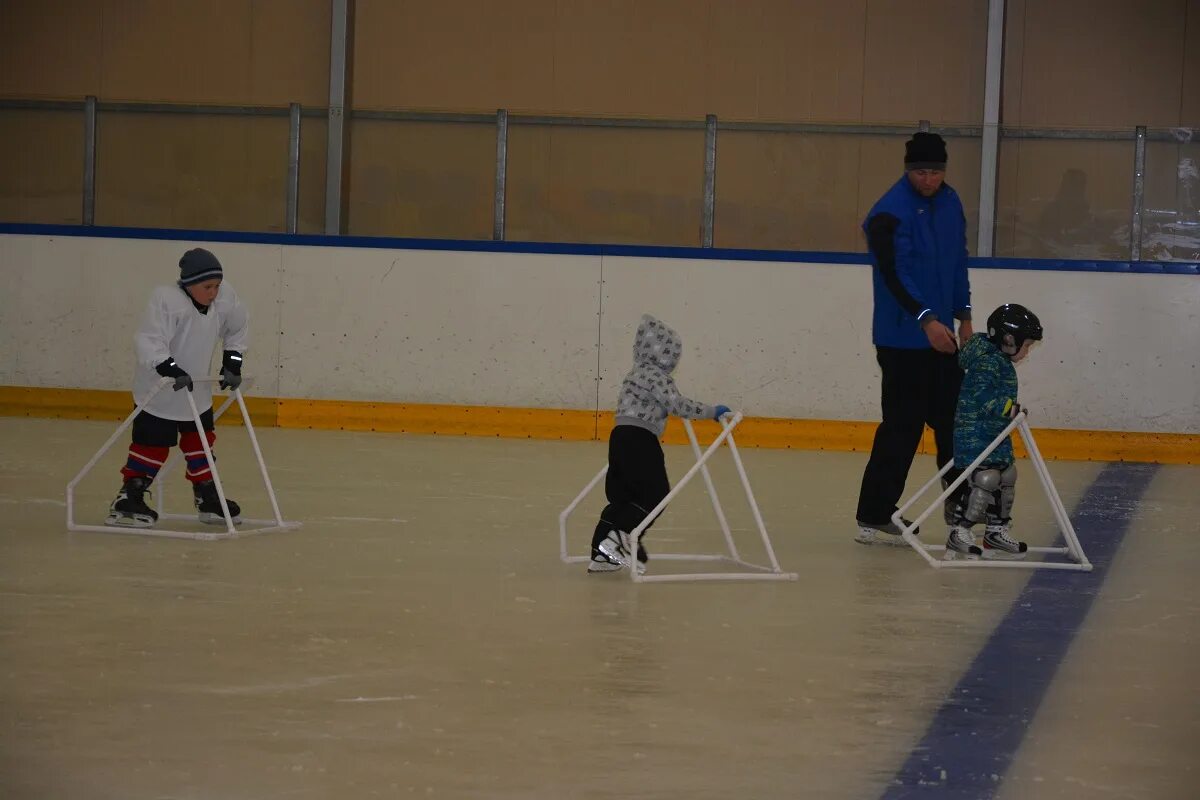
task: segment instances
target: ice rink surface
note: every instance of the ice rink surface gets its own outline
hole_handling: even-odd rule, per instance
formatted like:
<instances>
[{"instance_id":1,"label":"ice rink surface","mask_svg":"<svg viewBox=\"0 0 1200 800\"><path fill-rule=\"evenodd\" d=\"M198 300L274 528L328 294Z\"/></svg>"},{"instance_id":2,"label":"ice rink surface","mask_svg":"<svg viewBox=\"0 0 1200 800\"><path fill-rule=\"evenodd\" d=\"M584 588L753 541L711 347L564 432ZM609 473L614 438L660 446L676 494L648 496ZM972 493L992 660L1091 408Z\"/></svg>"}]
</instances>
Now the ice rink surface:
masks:
<instances>
[{"instance_id":1,"label":"ice rink surface","mask_svg":"<svg viewBox=\"0 0 1200 800\"><path fill-rule=\"evenodd\" d=\"M302 521L302 529L214 542L66 532L63 488L115 427L110 423L0 417L0 797L207 800L409 797L482 798L1023 798L1194 798L1200 781L1200 693L1193 678L1200 663L1200 467L1050 461L1049 468L1095 571L933 570L912 550L855 545L852 517L865 454L741 449L781 566L801 578L793 583L632 584L623 574L593 575L558 558L557 514L604 463L605 444L274 429L257 430L285 519ZM719 549L720 532L699 480L687 486L645 540L650 552ZM222 426L216 450L227 491L249 517L271 516L244 431ZM1052 512L1029 468L1018 483L1014 535L1040 546L1054 543ZM78 522L100 523L119 486L124 441L78 487ZM761 552L732 467L724 452L712 464L728 517L751 560ZM583 555L602 499L596 494L571 518L572 553ZM168 510L185 511L191 494L178 470L166 479ZM667 447L669 471L677 479L692 462L688 448ZM931 475L933 459L918 457L909 490ZM651 560L651 571L692 570L694 566ZM940 544L940 526L921 537Z\"/></svg>"}]
</instances>

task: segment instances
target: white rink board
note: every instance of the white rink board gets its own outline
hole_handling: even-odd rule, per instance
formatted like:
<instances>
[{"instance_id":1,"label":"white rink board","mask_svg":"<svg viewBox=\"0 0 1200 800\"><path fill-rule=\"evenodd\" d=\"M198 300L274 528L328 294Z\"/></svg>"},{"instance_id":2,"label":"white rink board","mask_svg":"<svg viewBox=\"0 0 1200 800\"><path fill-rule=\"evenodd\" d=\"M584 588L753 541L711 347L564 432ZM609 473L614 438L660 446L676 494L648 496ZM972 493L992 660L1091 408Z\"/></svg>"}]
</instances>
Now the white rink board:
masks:
<instances>
[{"instance_id":1,"label":"white rink board","mask_svg":"<svg viewBox=\"0 0 1200 800\"><path fill-rule=\"evenodd\" d=\"M631 366L634 333L642 313L652 313L674 328L684 341L684 355L674 377L681 391L693 399L712 404L722 403L752 416L828 419L872 419L878 415L878 379L871 367L875 355L870 339L870 304L863 307L862 286L865 281L868 302L870 271L863 265L604 257L604 321L601 330L601 402L614 406L621 380Z\"/></svg>"},{"instance_id":2,"label":"white rink board","mask_svg":"<svg viewBox=\"0 0 1200 800\"><path fill-rule=\"evenodd\" d=\"M686 394L707 402L723 402L752 416L852 420L878 420L878 373L870 340L871 270L863 265L214 243L201 243L219 255L229 278L251 310L252 335L246 370L257 377L256 395L372 401L610 410L630 359L633 333L641 313L655 313L679 331L686 347L677 382ZM1020 371L1022 398L1031 408L1034 427L1200 433L1200 281L1194 276L976 268L971 271L978 324L1002 302L1023 302L1040 314L1047 338ZM0 234L5 291L0 292L0 385L127 390L133 370L132 337L152 286L175 280L179 254L198 243L182 241Z\"/></svg>"},{"instance_id":3,"label":"white rink board","mask_svg":"<svg viewBox=\"0 0 1200 800\"><path fill-rule=\"evenodd\" d=\"M280 247L269 245L221 243L209 244L145 239L120 239L2 235L0 239L0 267L5 281L0 297L0 384L98 389L130 389L134 368L133 339L153 287L174 284L179 278L178 258L190 247L203 246L218 251L232 286L254 314L251 320L254 356L255 394L272 395L278 393L277 349L272 318L277 311Z\"/></svg>"},{"instance_id":4,"label":"white rink board","mask_svg":"<svg viewBox=\"0 0 1200 800\"><path fill-rule=\"evenodd\" d=\"M599 258L522 254L311 247L287 249L284 273L280 354L283 396L326 399L523 407L590 408L595 405L596 340Z\"/></svg>"}]
</instances>

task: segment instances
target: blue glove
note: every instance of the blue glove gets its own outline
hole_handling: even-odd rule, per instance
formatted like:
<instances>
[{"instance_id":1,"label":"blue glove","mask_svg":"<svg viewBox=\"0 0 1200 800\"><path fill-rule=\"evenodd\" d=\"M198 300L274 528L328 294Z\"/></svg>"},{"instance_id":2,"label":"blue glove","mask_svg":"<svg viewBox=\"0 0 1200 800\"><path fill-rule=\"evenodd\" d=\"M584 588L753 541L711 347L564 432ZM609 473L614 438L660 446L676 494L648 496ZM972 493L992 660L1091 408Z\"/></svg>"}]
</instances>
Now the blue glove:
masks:
<instances>
[{"instance_id":1,"label":"blue glove","mask_svg":"<svg viewBox=\"0 0 1200 800\"><path fill-rule=\"evenodd\" d=\"M174 379L173 390L176 391L186 388L191 391L193 387L193 382L191 376L179 366L172 357L169 357L154 368L161 376Z\"/></svg>"},{"instance_id":2,"label":"blue glove","mask_svg":"<svg viewBox=\"0 0 1200 800\"><path fill-rule=\"evenodd\" d=\"M731 409L727 406L719 404L715 406L713 418L715 420L719 420L723 415L731 413Z\"/></svg>"}]
</instances>

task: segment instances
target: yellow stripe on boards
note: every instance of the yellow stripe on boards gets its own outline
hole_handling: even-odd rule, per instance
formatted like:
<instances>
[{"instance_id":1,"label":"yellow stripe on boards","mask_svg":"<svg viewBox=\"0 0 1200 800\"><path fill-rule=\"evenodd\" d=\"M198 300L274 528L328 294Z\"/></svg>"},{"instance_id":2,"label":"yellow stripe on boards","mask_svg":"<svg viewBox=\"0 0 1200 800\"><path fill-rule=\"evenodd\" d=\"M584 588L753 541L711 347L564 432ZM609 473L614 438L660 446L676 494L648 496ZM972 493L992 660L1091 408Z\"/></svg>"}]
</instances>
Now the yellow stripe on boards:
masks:
<instances>
[{"instance_id":1,"label":"yellow stripe on boards","mask_svg":"<svg viewBox=\"0 0 1200 800\"><path fill-rule=\"evenodd\" d=\"M606 440L613 423L613 413L578 410L517 408L247 397L246 402L255 426L324 429L587 441ZM1049 429L1034 429L1041 454L1050 459L1109 461L1121 460L1200 465L1200 435L1189 434ZM813 420L748 417L737 427L738 446L750 447L869 452L878 422ZM133 409L129 392L75 389L0 386L0 416L15 416L120 421ZM688 443L681 421L671 418L663 438L668 445ZM696 421L697 436L703 446L711 442L721 430L715 421ZM240 414L232 408L221 419L220 424L240 424ZM934 453L933 434L927 430L919 451ZM1026 455L1019 436L1013 438L1018 457Z\"/></svg>"}]
</instances>

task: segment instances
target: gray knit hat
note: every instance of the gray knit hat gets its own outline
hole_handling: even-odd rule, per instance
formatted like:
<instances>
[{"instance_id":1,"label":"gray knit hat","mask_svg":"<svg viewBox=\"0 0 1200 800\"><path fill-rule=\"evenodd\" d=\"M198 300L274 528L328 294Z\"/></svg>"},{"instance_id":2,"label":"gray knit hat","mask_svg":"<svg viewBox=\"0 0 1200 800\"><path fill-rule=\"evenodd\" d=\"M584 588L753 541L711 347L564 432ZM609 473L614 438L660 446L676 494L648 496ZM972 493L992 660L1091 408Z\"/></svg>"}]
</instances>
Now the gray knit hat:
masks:
<instances>
[{"instance_id":1,"label":"gray knit hat","mask_svg":"<svg viewBox=\"0 0 1200 800\"><path fill-rule=\"evenodd\" d=\"M221 264L214 254L204 248L195 248L185 252L181 258L179 264L181 271L179 285L185 287L215 278L220 279L223 275Z\"/></svg>"}]
</instances>

